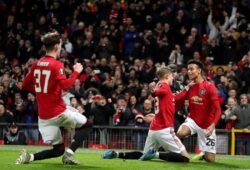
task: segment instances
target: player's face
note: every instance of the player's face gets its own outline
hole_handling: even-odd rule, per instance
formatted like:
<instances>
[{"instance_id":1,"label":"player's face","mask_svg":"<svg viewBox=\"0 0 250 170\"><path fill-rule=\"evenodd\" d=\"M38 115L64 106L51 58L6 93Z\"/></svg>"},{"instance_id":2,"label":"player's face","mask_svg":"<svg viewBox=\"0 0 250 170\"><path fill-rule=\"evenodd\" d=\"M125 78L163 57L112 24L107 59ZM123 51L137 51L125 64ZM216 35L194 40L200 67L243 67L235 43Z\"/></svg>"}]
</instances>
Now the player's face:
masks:
<instances>
[{"instance_id":1,"label":"player's face","mask_svg":"<svg viewBox=\"0 0 250 170\"><path fill-rule=\"evenodd\" d=\"M173 73L169 73L168 75L167 73L167 78L169 85L172 85L173 83L173 78L174 80Z\"/></svg>"},{"instance_id":2,"label":"player's face","mask_svg":"<svg viewBox=\"0 0 250 170\"><path fill-rule=\"evenodd\" d=\"M189 64L188 67L188 75L190 80L195 80L201 73L201 69L195 64Z\"/></svg>"}]
</instances>

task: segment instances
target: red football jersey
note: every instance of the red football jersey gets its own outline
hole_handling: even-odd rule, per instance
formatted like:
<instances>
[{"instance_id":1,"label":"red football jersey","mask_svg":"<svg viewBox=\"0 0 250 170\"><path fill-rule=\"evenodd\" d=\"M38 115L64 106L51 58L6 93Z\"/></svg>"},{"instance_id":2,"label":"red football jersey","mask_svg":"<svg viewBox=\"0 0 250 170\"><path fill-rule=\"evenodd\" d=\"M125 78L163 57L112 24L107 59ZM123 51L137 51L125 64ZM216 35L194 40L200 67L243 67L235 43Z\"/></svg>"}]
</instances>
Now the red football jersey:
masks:
<instances>
[{"instance_id":1,"label":"red football jersey","mask_svg":"<svg viewBox=\"0 0 250 170\"><path fill-rule=\"evenodd\" d=\"M155 92L151 94L155 97L154 108L155 106L155 116L153 120L150 125L150 130L159 130L170 127L174 127L174 122L175 106L175 102L174 97L171 91L170 87L167 83L163 82L159 82L156 86Z\"/></svg>"},{"instance_id":2,"label":"red football jersey","mask_svg":"<svg viewBox=\"0 0 250 170\"><path fill-rule=\"evenodd\" d=\"M61 95L62 93L62 89L65 90L62 86L60 81L62 80L66 80L66 76L64 72L64 66L61 62L50 56L44 56L35 63L32 66L30 71L25 78L23 84L23 89L27 89L31 90L33 88L36 94L38 106L38 112L39 118L44 119L49 119L58 115L65 111L66 107ZM70 80L70 84L73 84L78 75L77 71L72 74L74 78Z\"/></svg>"},{"instance_id":3,"label":"red football jersey","mask_svg":"<svg viewBox=\"0 0 250 170\"><path fill-rule=\"evenodd\" d=\"M193 119L196 123L199 126L204 129L211 125L215 120L217 115L216 115L214 106L213 105L214 100L219 101L217 88L211 83L207 81L203 81L202 83L196 84L190 87L188 94L190 113L189 117Z\"/></svg>"}]
</instances>

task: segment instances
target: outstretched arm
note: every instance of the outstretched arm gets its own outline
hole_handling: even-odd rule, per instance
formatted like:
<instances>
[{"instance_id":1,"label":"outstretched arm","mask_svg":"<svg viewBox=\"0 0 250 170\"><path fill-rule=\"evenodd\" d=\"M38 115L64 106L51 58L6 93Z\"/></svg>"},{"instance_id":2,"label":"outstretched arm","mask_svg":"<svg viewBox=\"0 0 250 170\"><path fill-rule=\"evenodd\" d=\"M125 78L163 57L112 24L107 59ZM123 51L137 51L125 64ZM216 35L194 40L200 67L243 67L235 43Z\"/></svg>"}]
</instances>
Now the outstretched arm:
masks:
<instances>
[{"instance_id":1,"label":"outstretched arm","mask_svg":"<svg viewBox=\"0 0 250 170\"><path fill-rule=\"evenodd\" d=\"M184 89L185 90L183 90L179 93L174 95L175 99L175 103L176 101L175 105L175 109L178 110L182 107L187 97L188 91Z\"/></svg>"},{"instance_id":2,"label":"outstretched arm","mask_svg":"<svg viewBox=\"0 0 250 170\"><path fill-rule=\"evenodd\" d=\"M83 68L82 64L78 63L76 63L73 67L74 71L68 79L63 79L59 80L60 82L59 81L61 88L65 91L67 91L73 84L77 78L79 74L80 74L83 69Z\"/></svg>"},{"instance_id":3,"label":"outstretched arm","mask_svg":"<svg viewBox=\"0 0 250 170\"><path fill-rule=\"evenodd\" d=\"M78 72L74 71L68 79L59 80L61 81L59 82L62 89L65 91L69 90L69 88L73 85L79 74Z\"/></svg>"}]
</instances>

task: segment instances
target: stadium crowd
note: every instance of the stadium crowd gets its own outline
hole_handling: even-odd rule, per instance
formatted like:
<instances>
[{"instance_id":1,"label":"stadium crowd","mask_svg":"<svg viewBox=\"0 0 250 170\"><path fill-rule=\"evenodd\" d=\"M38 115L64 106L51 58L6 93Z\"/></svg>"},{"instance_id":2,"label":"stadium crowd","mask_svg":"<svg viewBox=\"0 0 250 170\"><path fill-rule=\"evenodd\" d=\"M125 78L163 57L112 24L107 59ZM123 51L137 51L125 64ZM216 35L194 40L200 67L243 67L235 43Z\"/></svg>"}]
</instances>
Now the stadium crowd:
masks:
<instances>
[{"instance_id":1,"label":"stadium crowd","mask_svg":"<svg viewBox=\"0 0 250 170\"><path fill-rule=\"evenodd\" d=\"M180 91L188 81L186 64L189 59L195 59L203 62L207 70L205 76L217 86L223 112L217 128L228 129L235 127L242 129L250 129L250 123L250 107L249 103L250 95L250 12L250 2L245 0L240 1L234 0L227 1L223 0L216 1L208 0L181 0L177 1L167 0L152 1L148 0L120 0L102 0L98 1L90 0L14 0L10 1L2 0L0 6L0 123L10 123L14 122L32 124L37 123L37 109L36 98L33 94L21 91L22 82L30 67L39 58L45 53L40 37L47 32L58 31L62 36L63 47L60 59L65 65L65 71L68 75L72 73L72 65L77 62L84 64L84 71L71 89L63 94L64 102L80 110L84 114L93 118L94 125L133 126L149 126L143 119L147 114L154 114L151 96L148 89L148 84L155 80L155 71L161 66L172 64L173 70L176 74L175 83L172 90L176 92ZM176 125L183 122L188 113L188 102L186 102L184 108L176 113ZM38 138L38 130L29 128L25 135L34 140Z\"/></svg>"}]
</instances>

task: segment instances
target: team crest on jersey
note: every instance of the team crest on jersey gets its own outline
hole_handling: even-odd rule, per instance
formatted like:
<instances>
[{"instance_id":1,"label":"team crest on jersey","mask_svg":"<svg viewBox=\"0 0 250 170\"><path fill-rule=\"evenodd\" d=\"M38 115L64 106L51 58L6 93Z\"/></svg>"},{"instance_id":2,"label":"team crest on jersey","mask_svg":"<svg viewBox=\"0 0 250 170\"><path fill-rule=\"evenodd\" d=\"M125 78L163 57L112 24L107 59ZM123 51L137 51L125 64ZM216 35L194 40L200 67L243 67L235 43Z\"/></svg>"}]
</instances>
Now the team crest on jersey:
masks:
<instances>
[{"instance_id":1,"label":"team crest on jersey","mask_svg":"<svg viewBox=\"0 0 250 170\"><path fill-rule=\"evenodd\" d=\"M203 96L204 95L206 94L206 90L204 89L200 89L199 92L199 94Z\"/></svg>"},{"instance_id":2,"label":"team crest on jersey","mask_svg":"<svg viewBox=\"0 0 250 170\"><path fill-rule=\"evenodd\" d=\"M64 74L64 70L61 68L59 71L60 74Z\"/></svg>"}]
</instances>

